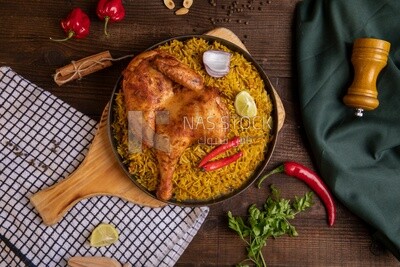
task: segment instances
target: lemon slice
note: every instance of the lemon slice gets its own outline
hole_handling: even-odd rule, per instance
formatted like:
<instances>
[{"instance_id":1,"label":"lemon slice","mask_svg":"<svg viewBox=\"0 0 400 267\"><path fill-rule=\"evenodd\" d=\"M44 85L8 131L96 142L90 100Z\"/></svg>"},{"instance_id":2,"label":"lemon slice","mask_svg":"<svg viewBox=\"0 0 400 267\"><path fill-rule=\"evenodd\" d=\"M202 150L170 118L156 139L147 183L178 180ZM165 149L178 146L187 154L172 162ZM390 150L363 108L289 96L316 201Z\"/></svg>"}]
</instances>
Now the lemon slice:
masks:
<instances>
[{"instance_id":1,"label":"lemon slice","mask_svg":"<svg viewBox=\"0 0 400 267\"><path fill-rule=\"evenodd\" d=\"M255 117L257 114L257 108L254 100L252 96L246 91L241 91L241 92L237 94L235 100L234 104L237 114L243 117Z\"/></svg>"},{"instance_id":2,"label":"lemon slice","mask_svg":"<svg viewBox=\"0 0 400 267\"><path fill-rule=\"evenodd\" d=\"M114 243L118 240L119 235L117 230L114 226L110 224L103 223L99 225L93 230L93 231L90 237L90 245L93 247L99 247L106 246L110 245Z\"/></svg>"}]
</instances>

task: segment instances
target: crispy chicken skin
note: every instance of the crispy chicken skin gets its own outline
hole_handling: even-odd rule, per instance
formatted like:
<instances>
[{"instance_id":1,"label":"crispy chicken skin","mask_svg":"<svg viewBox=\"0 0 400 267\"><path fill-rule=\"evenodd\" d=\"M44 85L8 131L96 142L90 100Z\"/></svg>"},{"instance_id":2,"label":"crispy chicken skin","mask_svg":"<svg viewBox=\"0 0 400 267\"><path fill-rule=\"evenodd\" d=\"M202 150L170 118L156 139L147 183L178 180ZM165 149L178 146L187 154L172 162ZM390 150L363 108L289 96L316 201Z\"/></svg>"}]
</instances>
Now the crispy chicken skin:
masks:
<instances>
[{"instance_id":1,"label":"crispy chicken skin","mask_svg":"<svg viewBox=\"0 0 400 267\"><path fill-rule=\"evenodd\" d=\"M154 65L157 69L175 82L183 86L192 90L203 90L204 86L203 80L201 76L193 71L190 67L177 61L175 57L165 53L163 53L154 58Z\"/></svg>"},{"instance_id":2,"label":"crispy chicken skin","mask_svg":"<svg viewBox=\"0 0 400 267\"><path fill-rule=\"evenodd\" d=\"M141 54L134 58L123 73L123 80L122 85L127 111L141 112L142 116L128 116L130 131L142 140L144 145L155 148L160 176L159 183L156 194L159 199L166 201L172 197L172 180L178 160L186 148L198 142L207 143L217 143L224 140L229 129L229 111L221 99L217 88L211 88L204 86L203 77L168 53L156 50L152 50Z\"/></svg>"},{"instance_id":3,"label":"crispy chicken skin","mask_svg":"<svg viewBox=\"0 0 400 267\"><path fill-rule=\"evenodd\" d=\"M128 120L131 124L131 129L135 135L143 141L143 143L151 147L154 147L155 118L156 110L159 110L163 103L168 99L173 96L173 82L167 78L152 66L151 61L159 54L154 51L150 51L141 54L133 59L123 73L123 77L124 77L122 86L125 97L125 103L127 111L141 111L143 116L134 120Z\"/></svg>"}]
</instances>

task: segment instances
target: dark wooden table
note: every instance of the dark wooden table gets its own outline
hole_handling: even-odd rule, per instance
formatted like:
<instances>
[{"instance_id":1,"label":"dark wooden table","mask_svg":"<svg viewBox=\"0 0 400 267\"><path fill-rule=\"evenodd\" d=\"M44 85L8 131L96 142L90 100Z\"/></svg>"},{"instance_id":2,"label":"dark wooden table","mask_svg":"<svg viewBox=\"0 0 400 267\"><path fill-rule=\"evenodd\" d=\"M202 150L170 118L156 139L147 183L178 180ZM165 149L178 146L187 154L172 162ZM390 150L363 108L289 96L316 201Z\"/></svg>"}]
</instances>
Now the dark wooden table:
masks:
<instances>
[{"instance_id":1,"label":"dark wooden table","mask_svg":"<svg viewBox=\"0 0 400 267\"><path fill-rule=\"evenodd\" d=\"M110 38L103 36L103 22L99 21L95 14L96 1L10 1L0 0L0 65L9 66L18 73L94 119L98 119L110 96L115 82L129 60L113 63L113 66L59 87L54 83L52 76L56 69L76 60L109 49L114 58L141 51L162 40L179 35L204 33L216 27L225 27L234 31L265 70L282 99L286 112L286 120L270 163L270 169L286 160L295 160L313 168L309 145L305 137L296 99L296 87L293 46L294 12L298 0L239 0L220 1L196 0L187 15L177 16L163 5L163 1L133 0L124 0L127 16L122 22L109 25ZM338 202L337 222L333 228L327 227L325 210L319 199L315 198L315 205L307 212L298 216L293 222L299 233L297 238L284 237L269 241L263 252L269 266L399 266L399 262L380 245L372 241L370 228ZM245 246L236 234L228 228L226 212L231 211L236 215L245 215L249 204L262 204L269 193L269 189L258 189L254 186L240 195L228 201L212 206L206 221L178 262L177 266L232 266L245 258ZM88 13L92 22L90 35L86 39L69 41L61 43L50 41L49 37L58 38L64 36L58 23L74 6L79 6ZM277 174L269 180L281 189L285 198L303 194L309 190L302 182ZM175 0L178 8L183 2Z\"/></svg>"}]
</instances>

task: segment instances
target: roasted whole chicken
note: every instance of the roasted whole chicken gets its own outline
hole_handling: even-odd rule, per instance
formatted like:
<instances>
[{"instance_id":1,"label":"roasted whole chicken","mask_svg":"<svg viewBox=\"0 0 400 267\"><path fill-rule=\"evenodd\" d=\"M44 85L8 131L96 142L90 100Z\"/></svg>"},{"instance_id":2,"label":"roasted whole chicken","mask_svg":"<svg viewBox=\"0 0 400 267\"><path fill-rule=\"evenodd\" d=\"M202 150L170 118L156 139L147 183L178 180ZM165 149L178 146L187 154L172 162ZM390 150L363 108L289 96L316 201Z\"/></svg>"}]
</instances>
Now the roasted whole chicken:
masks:
<instances>
[{"instance_id":1,"label":"roasted whole chicken","mask_svg":"<svg viewBox=\"0 0 400 267\"><path fill-rule=\"evenodd\" d=\"M225 104L220 97L218 89L205 86L202 76L186 65L182 63L173 56L165 52L157 50L152 50L141 54L135 57L124 71L122 85L128 117L129 130L144 146L154 147L160 175L156 195L161 200L167 201L172 197L173 185L172 179L178 161L185 149L198 142L209 144L216 144L225 140L229 127L229 112Z\"/></svg>"}]
</instances>

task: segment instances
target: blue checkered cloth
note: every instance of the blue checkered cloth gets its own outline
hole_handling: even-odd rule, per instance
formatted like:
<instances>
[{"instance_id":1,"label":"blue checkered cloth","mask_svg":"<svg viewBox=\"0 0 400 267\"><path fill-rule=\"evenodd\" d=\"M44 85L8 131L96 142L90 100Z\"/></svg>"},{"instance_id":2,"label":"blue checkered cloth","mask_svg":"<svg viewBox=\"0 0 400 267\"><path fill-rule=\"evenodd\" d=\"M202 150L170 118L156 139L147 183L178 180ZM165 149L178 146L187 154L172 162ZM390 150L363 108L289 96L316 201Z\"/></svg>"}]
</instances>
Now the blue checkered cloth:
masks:
<instances>
[{"instance_id":1,"label":"blue checkered cloth","mask_svg":"<svg viewBox=\"0 0 400 267\"><path fill-rule=\"evenodd\" d=\"M75 256L101 256L114 258L122 263L129 263L135 266L173 266L182 254L203 223L209 211L207 207L188 208L168 205L162 208L152 208L140 206L115 197L102 196L85 199L76 204L59 223L50 227L43 224L40 216L28 200L33 194L62 180L75 170L82 161L94 136L97 123L48 92L38 87L14 72L8 67L0 67L0 236L0 267L21 266L66 266L69 258ZM119 230L119 239L114 245L98 248L91 247L88 241L92 230L100 223L108 223L113 225Z\"/></svg>"}]
</instances>

